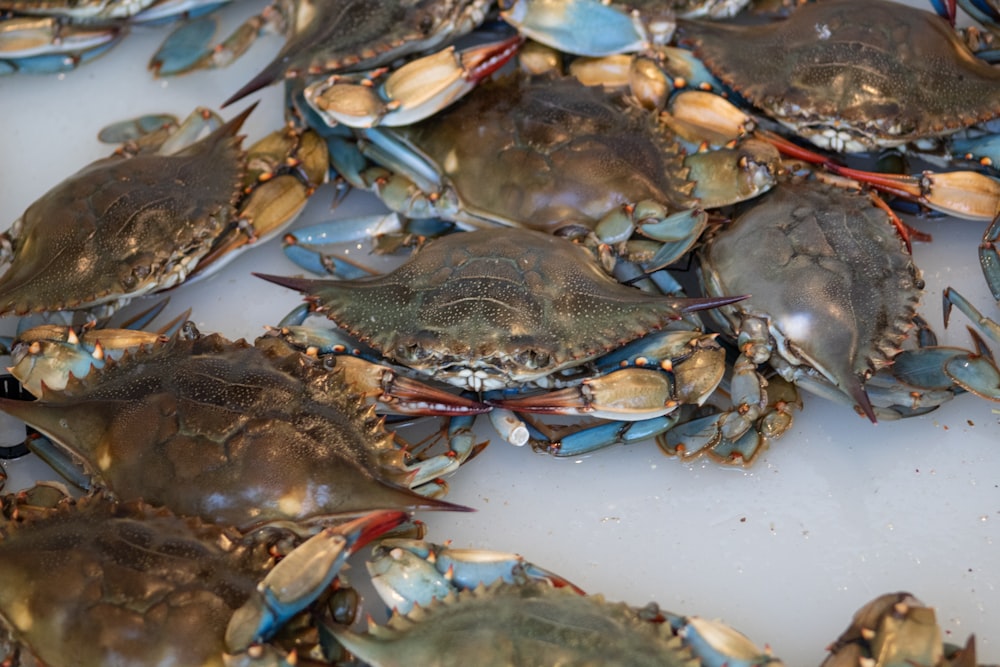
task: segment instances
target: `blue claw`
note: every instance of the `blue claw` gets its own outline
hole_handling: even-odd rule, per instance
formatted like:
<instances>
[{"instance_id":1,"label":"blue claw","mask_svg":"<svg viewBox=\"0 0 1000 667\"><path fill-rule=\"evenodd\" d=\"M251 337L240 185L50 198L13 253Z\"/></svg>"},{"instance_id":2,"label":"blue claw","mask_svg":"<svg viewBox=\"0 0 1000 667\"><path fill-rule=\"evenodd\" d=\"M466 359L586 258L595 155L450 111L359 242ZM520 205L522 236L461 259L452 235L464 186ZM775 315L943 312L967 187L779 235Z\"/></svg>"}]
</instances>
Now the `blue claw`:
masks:
<instances>
[{"instance_id":1,"label":"blue claw","mask_svg":"<svg viewBox=\"0 0 1000 667\"><path fill-rule=\"evenodd\" d=\"M327 528L300 545L274 567L257 587L257 593L233 614L226 632L226 644L231 652L243 651L253 644L269 640L284 623L306 608L332 583L349 556L372 540L405 523L409 517L406 513L395 511L373 513L338 527Z\"/></svg>"},{"instance_id":2,"label":"blue claw","mask_svg":"<svg viewBox=\"0 0 1000 667\"><path fill-rule=\"evenodd\" d=\"M473 589L480 585L489 585L501 580L510 584L519 583L528 580L546 582L556 587L568 587L583 595L583 591L559 575L526 561L516 554L484 550L457 549L420 540L402 539L383 540L375 549L367 566L374 587L387 606L400 614L408 614L416 604L425 608L435 599L444 599L450 592Z\"/></svg>"}]
</instances>

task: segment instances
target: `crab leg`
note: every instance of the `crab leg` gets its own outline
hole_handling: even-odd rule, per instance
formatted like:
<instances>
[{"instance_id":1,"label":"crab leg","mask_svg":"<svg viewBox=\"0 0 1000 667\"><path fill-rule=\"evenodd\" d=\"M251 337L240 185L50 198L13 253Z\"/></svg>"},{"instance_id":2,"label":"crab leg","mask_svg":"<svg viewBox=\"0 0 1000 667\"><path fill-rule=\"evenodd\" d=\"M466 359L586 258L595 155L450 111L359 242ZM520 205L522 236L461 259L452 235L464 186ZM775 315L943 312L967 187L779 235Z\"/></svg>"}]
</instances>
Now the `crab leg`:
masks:
<instances>
[{"instance_id":1,"label":"crab leg","mask_svg":"<svg viewBox=\"0 0 1000 667\"><path fill-rule=\"evenodd\" d=\"M226 66L244 54L259 36L282 21L282 17L274 5L270 5L260 14L252 16L239 26L222 42L214 46L209 46L216 33L217 23L214 18L200 17L229 1L224 0L207 5L189 16L199 18L182 23L161 45L148 64L148 69L157 77L175 76L202 69L213 69Z\"/></svg>"},{"instance_id":2,"label":"crab leg","mask_svg":"<svg viewBox=\"0 0 1000 667\"><path fill-rule=\"evenodd\" d=\"M567 587L581 595L585 594L580 588L557 574L527 561L517 554L484 550L460 549L419 540L405 539L385 539L373 548L372 557L367 564L372 583L378 594L390 609L401 614L407 614L417 605L426 607L435 599L444 599L453 589L465 590L499 581L514 583L525 579L548 583L557 588Z\"/></svg>"},{"instance_id":3,"label":"crab leg","mask_svg":"<svg viewBox=\"0 0 1000 667\"><path fill-rule=\"evenodd\" d=\"M1000 342L1000 325L985 316L977 309L961 294L949 287L944 290L942 296L944 311L944 323L947 328L952 307L956 307L970 319L974 321L979 328L993 340Z\"/></svg>"},{"instance_id":4,"label":"crab leg","mask_svg":"<svg viewBox=\"0 0 1000 667\"><path fill-rule=\"evenodd\" d=\"M1000 254L997 249L997 243L1000 238L1000 212L998 214L984 233L983 239L979 247L979 253L980 263L987 283L995 299L1000 302Z\"/></svg>"},{"instance_id":5,"label":"crab leg","mask_svg":"<svg viewBox=\"0 0 1000 667\"><path fill-rule=\"evenodd\" d=\"M536 0L519 0L500 13L502 18L528 37L560 51L580 55L598 56L640 51L649 41L649 36L639 20L604 3L593 0L572 0L565 2L540 2Z\"/></svg>"},{"instance_id":6,"label":"crab leg","mask_svg":"<svg viewBox=\"0 0 1000 667\"><path fill-rule=\"evenodd\" d=\"M491 410L488 405L438 388L432 385L403 376L387 365L373 361L379 358L370 348L361 348L357 342L341 337L334 331L302 326L285 326L268 330L270 335L279 336L294 346L310 356L326 355L330 368L340 368L345 374L345 379L360 396L375 406L380 413L417 416L451 416L480 414Z\"/></svg>"},{"instance_id":7,"label":"crab leg","mask_svg":"<svg viewBox=\"0 0 1000 667\"><path fill-rule=\"evenodd\" d=\"M675 427L681 416L678 410L667 415L636 421L613 421L582 429L553 440L532 425L527 426L533 442L551 455L562 458L573 457L591 453L615 444L638 444L659 436Z\"/></svg>"},{"instance_id":8,"label":"crab leg","mask_svg":"<svg viewBox=\"0 0 1000 667\"><path fill-rule=\"evenodd\" d=\"M365 242L375 238L376 252L391 252L400 246L411 245L455 231L456 224L435 218L405 219L396 212L336 220L293 230L284 236L283 250L288 258L302 268L316 274L335 276L344 279L355 279L371 275L375 272L363 263L351 259L351 253L357 251L357 247L344 247L343 244Z\"/></svg>"},{"instance_id":9,"label":"crab leg","mask_svg":"<svg viewBox=\"0 0 1000 667\"><path fill-rule=\"evenodd\" d=\"M406 522L410 516L403 512L390 511L373 513L340 526L327 528L300 545L276 565L258 585L256 595L251 595L247 602L233 614L226 632L226 643L230 651L243 651L252 644L266 641L288 620L304 609L330 585L350 555L371 541Z\"/></svg>"}]
</instances>

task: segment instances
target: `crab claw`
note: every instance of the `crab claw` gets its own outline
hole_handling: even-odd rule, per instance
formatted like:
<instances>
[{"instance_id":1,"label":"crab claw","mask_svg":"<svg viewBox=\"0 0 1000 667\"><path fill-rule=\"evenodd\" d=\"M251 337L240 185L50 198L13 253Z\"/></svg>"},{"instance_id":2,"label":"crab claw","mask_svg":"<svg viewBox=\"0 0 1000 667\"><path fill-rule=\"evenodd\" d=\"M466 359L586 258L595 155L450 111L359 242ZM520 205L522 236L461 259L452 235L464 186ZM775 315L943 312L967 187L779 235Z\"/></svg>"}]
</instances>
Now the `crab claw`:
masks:
<instances>
[{"instance_id":1,"label":"crab claw","mask_svg":"<svg viewBox=\"0 0 1000 667\"><path fill-rule=\"evenodd\" d=\"M410 518L407 513L396 511L373 513L339 526L327 528L300 545L276 565L258 585L256 593L249 598L245 604L234 612L226 631L226 645L231 652L243 651L252 644L268 640L287 621L306 607L329 586L349 557L372 540L405 523Z\"/></svg>"},{"instance_id":2,"label":"crab claw","mask_svg":"<svg viewBox=\"0 0 1000 667\"><path fill-rule=\"evenodd\" d=\"M558 574L529 562L517 554L489 550L463 549L412 539L385 539L374 547L367 568L374 588L383 601L398 614L408 614L416 606L427 607L436 599L445 599L452 591L473 589L480 585L488 585L501 580L511 583L528 580L544 582L558 588L568 588L581 595L586 595L583 590Z\"/></svg>"},{"instance_id":3,"label":"crab claw","mask_svg":"<svg viewBox=\"0 0 1000 667\"><path fill-rule=\"evenodd\" d=\"M345 378L350 385L367 399L375 399L380 411L406 415L425 416L449 416L482 414L490 411L491 407L487 404L448 392L419 381L400 376L387 367L347 355L336 356L336 365L345 370Z\"/></svg>"},{"instance_id":4,"label":"crab claw","mask_svg":"<svg viewBox=\"0 0 1000 667\"><path fill-rule=\"evenodd\" d=\"M571 415L581 415L616 420L633 421L662 416L676 409L680 403L675 394L675 384L668 374L656 370L633 368L627 368L602 376L585 380L579 385L538 395L508 399L490 400L491 405L519 412Z\"/></svg>"}]
</instances>

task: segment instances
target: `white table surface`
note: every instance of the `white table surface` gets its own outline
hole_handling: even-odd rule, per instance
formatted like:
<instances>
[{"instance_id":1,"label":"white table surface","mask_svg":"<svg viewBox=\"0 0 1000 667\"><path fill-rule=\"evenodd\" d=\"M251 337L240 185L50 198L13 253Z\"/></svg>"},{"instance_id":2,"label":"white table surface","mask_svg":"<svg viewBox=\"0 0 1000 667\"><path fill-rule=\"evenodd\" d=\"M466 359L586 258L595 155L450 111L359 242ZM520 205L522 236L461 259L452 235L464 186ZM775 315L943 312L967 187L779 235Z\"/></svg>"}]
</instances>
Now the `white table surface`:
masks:
<instances>
[{"instance_id":1,"label":"white table surface","mask_svg":"<svg viewBox=\"0 0 1000 667\"><path fill-rule=\"evenodd\" d=\"M874 426L841 407L808 395L792 429L749 470L725 469L709 462L683 463L664 457L653 443L612 448L580 460L557 460L497 441L450 480L450 500L476 508L475 514L423 514L431 538L460 545L515 551L593 591L641 606L652 599L673 611L724 619L793 665L817 665L858 606L881 593L905 588L935 607L948 639L960 644L970 632L977 632L980 662L1000 662L1000 407L966 394L928 416ZM0 227L7 227L30 203L63 178L109 151L94 138L104 124L143 113L170 112L182 117L197 105L217 106L272 57L279 45L278 37L268 36L242 61L227 69L166 81L153 80L144 68L164 32L148 30L134 33L104 58L65 76L0 78ZM299 272L273 243L248 252L216 276L173 292L171 311L190 307L200 329L252 339L299 302L293 293L250 277L251 270L290 275ZM945 341L968 345L961 314L946 333L941 326L940 292L951 284L988 312L997 313L979 272L975 250L984 225L969 222L924 220L915 225L935 235L933 244L917 244L914 254L928 284L922 311ZM355 193L334 213L330 189L316 193L299 224L381 208L375 198ZM261 102L244 129L253 140L281 124L282 91L276 85L253 97ZM11 476L8 491L50 476L42 464L27 457L3 464ZM229 23L262 2L250 0L223 13Z\"/></svg>"}]
</instances>

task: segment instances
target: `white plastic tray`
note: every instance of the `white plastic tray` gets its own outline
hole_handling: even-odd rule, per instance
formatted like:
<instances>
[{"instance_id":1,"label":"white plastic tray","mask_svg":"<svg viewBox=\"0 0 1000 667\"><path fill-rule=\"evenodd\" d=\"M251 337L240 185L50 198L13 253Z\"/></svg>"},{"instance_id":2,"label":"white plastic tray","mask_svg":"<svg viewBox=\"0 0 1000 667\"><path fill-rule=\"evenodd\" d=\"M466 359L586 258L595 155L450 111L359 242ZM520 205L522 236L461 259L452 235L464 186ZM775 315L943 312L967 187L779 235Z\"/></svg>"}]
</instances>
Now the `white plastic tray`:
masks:
<instances>
[{"instance_id":1,"label":"white plastic tray","mask_svg":"<svg viewBox=\"0 0 1000 667\"><path fill-rule=\"evenodd\" d=\"M669 610L724 619L794 665L819 665L826 645L843 630L855 609L877 594L905 588L935 607L949 639L960 642L976 631L981 662L1000 662L1000 422L996 406L966 394L927 417L874 426L839 406L809 396L791 431L749 470L729 470L707 462L684 464L664 457L654 444L612 448L582 460L558 460L496 442L452 479L449 499L479 510L469 514L424 514L430 538L460 545L515 551L593 591L641 605L653 599ZM148 30L134 33L107 56L66 76L0 78L0 228L7 227L29 204L64 177L109 151L94 138L106 123L151 111L186 115L196 104L216 107L274 55L280 40L265 38L246 59L227 69L168 81L153 81L144 66L164 33ZM291 275L299 272L272 243L245 254L216 277L172 292L171 311L192 307L199 328L252 339L299 302L297 295L249 276L254 270ZM982 282L975 250L984 225L957 221L917 221L916 226L935 235L935 242L914 248L928 286L922 311L946 341L968 345L962 315L946 333L941 327L940 290L949 285L958 288L988 313L998 313ZM330 190L322 190L312 199L300 225L354 212L382 210L372 197L354 194L333 214ZM261 102L244 129L253 140L282 123L282 89L272 86L256 96ZM50 473L28 458L5 463L13 490ZM263 4L254 0L224 12L230 23Z\"/></svg>"}]
</instances>

